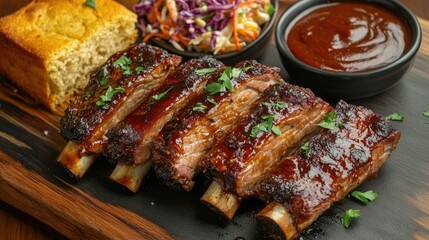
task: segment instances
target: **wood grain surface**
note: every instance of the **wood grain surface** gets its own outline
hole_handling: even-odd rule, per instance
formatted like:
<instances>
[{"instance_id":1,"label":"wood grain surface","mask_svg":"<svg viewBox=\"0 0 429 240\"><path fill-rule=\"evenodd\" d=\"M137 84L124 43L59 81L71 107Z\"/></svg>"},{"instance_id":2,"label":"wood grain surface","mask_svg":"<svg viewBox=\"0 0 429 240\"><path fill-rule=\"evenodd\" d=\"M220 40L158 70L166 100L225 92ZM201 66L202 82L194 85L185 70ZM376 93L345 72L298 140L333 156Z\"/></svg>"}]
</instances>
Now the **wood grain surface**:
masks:
<instances>
[{"instance_id":1,"label":"wood grain surface","mask_svg":"<svg viewBox=\"0 0 429 240\"><path fill-rule=\"evenodd\" d=\"M203 184L190 193L170 191L159 184L152 175L137 194L132 195L110 182L106 178L112 166L98 161L81 182L74 182L56 165L55 158L65 144L58 132L60 116L52 114L36 104L4 79L0 77L0 199L6 203L0 203L0 239L167 239L233 239L239 237L258 240L261 236L255 227L253 216L262 206L259 202L244 203L233 222L226 224L197 201L204 190ZM336 205L311 228L314 232L305 238L333 239L429 239L429 153L429 118L422 117L422 112L429 109L429 21L419 18L423 33L423 42L413 68L396 87L375 97L352 102L368 107L381 114L387 115L393 112L405 113L405 122L393 124L402 132L402 138L397 149L387 163L376 180L363 184L362 189L373 189L380 193L380 199L368 206L363 206L347 199ZM344 230L338 220L339 212L350 207L361 209L363 216L352 229ZM282 67L273 40L261 61L269 65ZM0 16L8 14L29 2L0 0ZM421 17L427 17L426 0L409 0L404 2ZM129 8L135 1L122 0ZM283 69L282 75L289 80ZM282 8L291 2L285 1ZM43 224L32 218L40 219Z\"/></svg>"}]
</instances>

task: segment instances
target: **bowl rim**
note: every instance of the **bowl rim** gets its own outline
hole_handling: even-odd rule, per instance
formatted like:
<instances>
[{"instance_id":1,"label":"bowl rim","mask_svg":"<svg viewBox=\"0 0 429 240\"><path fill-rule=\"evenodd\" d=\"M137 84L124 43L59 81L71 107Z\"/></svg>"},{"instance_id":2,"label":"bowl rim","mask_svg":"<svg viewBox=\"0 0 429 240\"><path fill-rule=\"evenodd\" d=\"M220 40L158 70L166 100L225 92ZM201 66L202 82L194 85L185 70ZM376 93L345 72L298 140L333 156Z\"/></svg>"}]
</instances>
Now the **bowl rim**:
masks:
<instances>
[{"instance_id":1,"label":"bowl rim","mask_svg":"<svg viewBox=\"0 0 429 240\"><path fill-rule=\"evenodd\" d=\"M185 51L181 51L175 48L168 43L164 41L148 41L151 43L158 46L163 48L168 51L178 55L192 58L196 58L208 55L220 60L222 60L230 58L247 51L249 49L250 49L260 41L268 34L270 33L271 29L273 29L276 22L278 11L279 0L270 0L270 2L273 6L275 10L268 23L264 24L263 30L255 40L248 44L243 48L238 51L231 52L223 54L213 55L215 54L207 52Z\"/></svg>"},{"instance_id":2,"label":"bowl rim","mask_svg":"<svg viewBox=\"0 0 429 240\"><path fill-rule=\"evenodd\" d=\"M367 71L357 72L328 71L317 68L305 63L293 55L288 46L285 40L286 34L286 30L291 22L293 22L301 12L297 10L303 10L322 4L336 2L341 2L341 0L306 0L304 1L298 1L289 6L281 15L278 21L275 32L275 39L278 50L282 58L285 57L299 65L306 70L322 75L329 76L340 76L346 78L347 80L357 76L368 76L380 74L390 69L398 67L412 60L417 53L421 44L422 38L422 34L421 27L414 13L402 3L398 1L392 0L375 1L373 0L364 0L365 2L374 3L385 6L387 2L404 13L402 17L406 22L407 20L412 36L412 42L410 47L404 55L400 56L397 60L382 67ZM295 15L287 23L285 19L290 15ZM306 9L301 9L304 5Z\"/></svg>"}]
</instances>

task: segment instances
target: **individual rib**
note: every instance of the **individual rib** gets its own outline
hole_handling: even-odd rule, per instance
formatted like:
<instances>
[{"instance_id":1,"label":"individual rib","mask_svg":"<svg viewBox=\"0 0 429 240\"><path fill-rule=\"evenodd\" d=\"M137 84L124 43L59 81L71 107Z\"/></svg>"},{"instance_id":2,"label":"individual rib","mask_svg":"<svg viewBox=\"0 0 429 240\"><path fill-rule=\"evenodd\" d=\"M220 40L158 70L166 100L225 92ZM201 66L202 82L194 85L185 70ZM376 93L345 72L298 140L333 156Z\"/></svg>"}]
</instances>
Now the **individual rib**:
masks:
<instances>
[{"instance_id":1,"label":"individual rib","mask_svg":"<svg viewBox=\"0 0 429 240\"><path fill-rule=\"evenodd\" d=\"M329 104L318 98L308 89L284 83L272 86L266 90L256 106L251 112L248 118L240 123L229 135L215 145L205 159L207 174L216 181L204 195L201 200L230 220L239 206L230 203L235 202L239 204L241 199L253 196L259 185L269 171L278 164L282 156L290 152L300 140L315 130L317 125L331 109ZM265 130L258 126L268 123L268 116L272 119L272 129ZM216 193L221 191L220 196L225 196L228 200L219 197L215 198L210 195L212 191ZM223 204L229 203L229 208ZM213 191L216 187L221 189ZM273 128L278 128L278 132ZM235 201L231 200L234 196Z\"/></svg>"},{"instance_id":2,"label":"individual rib","mask_svg":"<svg viewBox=\"0 0 429 240\"><path fill-rule=\"evenodd\" d=\"M385 119L364 108L348 104L341 100L336 106L337 126L332 130L326 130L310 139L308 143L308 154L303 151L297 152L294 156L284 159L281 164L272 171L262 185L260 193L260 197L271 203L257 215L258 219L268 236L273 236L279 239L293 239L297 237L300 231L307 227L335 202L340 200L365 180L375 175L379 169L395 148L400 137L400 133Z\"/></svg>"},{"instance_id":3,"label":"individual rib","mask_svg":"<svg viewBox=\"0 0 429 240\"><path fill-rule=\"evenodd\" d=\"M191 101L202 93L207 82L218 79L224 68L222 63L210 57L203 57L205 58L191 60L179 66L177 70L170 74L160 87L152 91L138 107L121 122L115 127L110 130L107 135L109 142L103 154L111 161L119 163L109 178L126 187L135 193L139 188L145 175L150 167L151 148L153 140L159 133L163 127L175 114L179 112Z\"/></svg>"},{"instance_id":4,"label":"individual rib","mask_svg":"<svg viewBox=\"0 0 429 240\"><path fill-rule=\"evenodd\" d=\"M234 89L217 93L209 92L213 88L206 88L206 92L202 96L195 100L179 115L174 118L166 125L157 138L154 144L153 155L153 162L155 171L158 176L164 183L173 188L184 189L189 191L193 186L193 178L199 167L205 155L213 145L229 132L248 113L251 108L253 103L259 98L264 90L271 85L278 83L282 81L279 75L279 69L265 66L260 64L255 61L244 61L236 65L234 69L229 69L231 72L231 85ZM220 79L214 84L213 82L207 86L220 87L219 83ZM194 110L199 106L204 106L204 109L200 111ZM240 74L233 76L232 72Z\"/></svg>"},{"instance_id":5,"label":"individual rib","mask_svg":"<svg viewBox=\"0 0 429 240\"><path fill-rule=\"evenodd\" d=\"M181 58L175 55L169 54L165 51L142 43L131 47L126 50L112 55L107 62L93 73L82 95L78 96L76 100L71 101L61 121L60 134L70 142L67 146L67 151L62 152L57 160L71 175L77 178L81 178L92 163L105 146L107 138L105 136L106 132L120 121L140 103L150 90L160 85L170 71L180 64Z\"/></svg>"}]
</instances>

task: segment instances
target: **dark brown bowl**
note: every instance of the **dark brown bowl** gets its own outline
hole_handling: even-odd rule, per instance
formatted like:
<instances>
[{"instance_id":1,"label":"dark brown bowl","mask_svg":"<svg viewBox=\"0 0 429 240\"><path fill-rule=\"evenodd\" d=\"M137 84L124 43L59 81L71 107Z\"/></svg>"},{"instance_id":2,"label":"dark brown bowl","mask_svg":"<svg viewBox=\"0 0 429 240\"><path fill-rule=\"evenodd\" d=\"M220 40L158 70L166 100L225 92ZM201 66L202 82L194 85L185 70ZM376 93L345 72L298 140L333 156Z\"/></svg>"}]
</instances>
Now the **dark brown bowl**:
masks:
<instances>
[{"instance_id":1,"label":"dark brown bowl","mask_svg":"<svg viewBox=\"0 0 429 240\"><path fill-rule=\"evenodd\" d=\"M375 95L384 91L397 84L412 66L414 57L417 53L421 43L422 35L420 26L414 14L406 7L398 1L390 0L364 0L367 2L376 3L390 10L394 13L402 17L409 26L411 34L411 42L409 50L395 61L383 67L373 70L362 72L334 72L322 70L309 65L296 58L289 49L285 40L286 34L286 30L291 22L302 12L311 7L321 4L336 2L325 0L307 0L303 1L299 1L289 7L281 16L277 25L275 34L276 44L281 57L282 62L289 75L295 83L310 88L318 94L329 98L358 99Z\"/></svg>"},{"instance_id":2,"label":"dark brown bowl","mask_svg":"<svg viewBox=\"0 0 429 240\"><path fill-rule=\"evenodd\" d=\"M269 22L268 22L262 27L261 32L258 38L253 41L239 51L224 54L212 55L215 58L223 62L228 65L233 65L238 62L243 60L250 59L258 59L262 54L267 46L274 28L276 18L278 11L278 0L271 0L271 4L272 4L275 10ZM152 40L151 43L168 51L183 57L185 61L194 58L198 58L206 55L210 55L212 54L202 52L190 51L181 51L175 48L170 44L164 41L160 40Z\"/></svg>"}]
</instances>

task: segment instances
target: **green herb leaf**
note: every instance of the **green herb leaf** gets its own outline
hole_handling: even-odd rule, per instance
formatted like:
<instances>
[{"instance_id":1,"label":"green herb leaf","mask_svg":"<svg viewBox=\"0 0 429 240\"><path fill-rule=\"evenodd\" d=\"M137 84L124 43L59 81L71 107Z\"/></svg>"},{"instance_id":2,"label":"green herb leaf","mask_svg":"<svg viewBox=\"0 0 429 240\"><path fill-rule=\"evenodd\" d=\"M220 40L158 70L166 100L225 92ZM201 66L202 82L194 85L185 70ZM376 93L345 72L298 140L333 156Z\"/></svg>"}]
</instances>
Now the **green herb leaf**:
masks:
<instances>
[{"instance_id":1,"label":"green herb leaf","mask_svg":"<svg viewBox=\"0 0 429 240\"><path fill-rule=\"evenodd\" d=\"M205 68L196 70L195 69L195 73L199 75L203 75L209 73L215 72L218 69L216 68Z\"/></svg>"},{"instance_id":2,"label":"green herb leaf","mask_svg":"<svg viewBox=\"0 0 429 240\"><path fill-rule=\"evenodd\" d=\"M217 104L217 103L210 94L207 98L207 101L215 105Z\"/></svg>"},{"instance_id":3,"label":"green herb leaf","mask_svg":"<svg viewBox=\"0 0 429 240\"><path fill-rule=\"evenodd\" d=\"M231 77L231 72L233 72L235 68L227 67L223 72L220 78L219 79L218 83L224 84L223 85L224 87L230 90L232 90L233 89L230 77Z\"/></svg>"},{"instance_id":4,"label":"green herb leaf","mask_svg":"<svg viewBox=\"0 0 429 240\"><path fill-rule=\"evenodd\" d=\"M114 90L110 85L103 96L102 94L100 97L101 100L97 101L96 104L98 106L100 106L104 108L105 109L109 108L107 102L110 102L115 94L122 92L125 90L123 87L116 87Z\"/></svg>"},{"instance_id":5,"label":"green herb leaf","mask_svg":"<svg viewBox=\"0 0 429 240\"><path fill-rule=\"evenodd\" d=\"M248 66L246 67L245 67L241 69L243 71L241 72L246 72L250 69L254 67L252 66Z\"/></svg>"},{"instance_id":6,"label":"green herb leaf","mask_svg":"<svg viewBox=\"0 0 429 240\"><path fill-rule=\"evenodd\" d=\"M152 96L152 98L156 100L160 100L161 98L165 97L165 96L173 87L173 86L171 87L165 91L159 94Z\"/></svg>"},{"instance_id":7,"label":"green herb leaf","mask_svg":"<svg viewBox=\"0 0 429 240\"><path fill-rule=\"evenodd\" d=\"M100 100L96 102L96 106L101 107L105 109L108 109L109 107L104 101L100 101Z\"/></svg>"},{"instance_id":8,"label":"green herb leaf","mask_svg":"<svg viewBox=\"0 0 429 240\"><path fill-rule=\"evenodd\" d=\"M132 62L129 58L124 55L123 55L113 63L114 68L115 67L120 67L123 72L123 74L128 75L130 75L132 73L130 67L130 65Z\"/></svg>"},{"instance_id":9,"label":"green herb leaf","mask_svg":"<svg viewBox=\"0 0 429 240\"><path fill-rule=\"evenodd\" d=\"M262 132L268 133L272 132L277 135L281 135L281 131L278 127L273 124L273 121L274 117L272 116L262 116L261 118L265 121L258 124L252 127L250 136L253 137L257 137L257 136L260 130Z\"/></svg>"},{"instance_id":10,"label":"green herb leaf","mask_svg":"<svg viewBox=\"0 0 429 240\"><path fill-rule=\"evenodd\" d=\"M424 116L429 117L429 109L424 112L423 113Z\"/></svg>"},{"instance_id":11,"label":"green herb leaf","mask_svg":"<svg viewBox=\"0 0 429 240\"><path fill-rule=\"evenodd\" d=\"M374 190L370 190L365 192L358 191L354 191L351 193L351 197L352 196L360 201L365 204L369 202L371 202L377 199L379 195L377 194L379 193L372 191Z\"/></svg>"},{"instance_id":12,"label":"green herb leaf","mask_svg":"<svg viewBox=\"0 0 429 240\"><path fill-rule=\"evenodd\" d=\"M307 158L309 154L309 144L307 141L305 144L301 146L301 149L304 153Z\"/></svg>"},{"instance_id":13,"label":"green herb leaf","mask_svg":"<svg viewBox=\"0 0 429 240\"><path fill-rule=\"evenodd\" d=\"M136 74L140 74L143 70L143 67L139 66L135 68Z\"/></svg>"},{"instance_id":14,"label":"green herb leaf","mask_svg":"<svg viewBox=\"0 0 429 240\"><path fill-rule=\"evenodd\" d=\"M256 137L259 131L262 131L267 132L267 128L265 124L259 123L261 124L258 124L252 127L250 136L252 137Z\"/></svg>"},{"instance_id":15,"label":"green herb leaf","mask_svg":"<svg viewBox=\"0 0 429 240\"><path fill-rule=\"evenodd\" d=\"M108 81L108 76L104 76L100 82L100 85L106 85Z\"/></svg>"},{"instance_id":16,"label":"green herb leaf","mask_svg":"<svg viewBox=\"0 0 429 240\"><path fill-rule=\"evenodd\" d=\"M275 108L279 109L283 109L287 107L288 105L288 104L282 101L277 101L279 102L273 102L275 103L269 102L262 102L262 104L266 106Z\"/></svg>"},{"instance_id":17,"label":"green herb leaf","mask_svg":"<svg viewBox=\"0 0 429 240\"><path fill-rule=\"evenodd\" d=\"M388 117L387 115L387 119L394 121L398 121L402 122L404 119L404 115L397 113L394 113L390 114Z\"/></svg>"},{"instance_id":18,"label":"green herb leaf","mask_svg":"<svg viewBox=\"0 0 429 240\"><path fill-rule=\"evenodd\" d=\"M100 85L102 85L102 86L107 84L108 80L108 76L109 78L108 73L107 66L103 67L103 77L101 81L100 80Z\"/></svg>"},{"instance_id":19,"label":"green herb leaf","mask_svg":"<svg viewBox=\"0 0 429 240\"><path fill-rule=\"evenodd\" d=\"M108 75L108 73L107 66L104 66L103 69L103 74L104 76Z\"/></svg>"},{"instance_id":20,"label":"green herb leaf","mask_svg":"<svg viewBox=\"0 0 429 240\"><path fill-rule=\"evenodd\" d=\"M205 90L211 94L226 92L227 90L234 91L232 81L231 83L231 78L234 77L238 77L243 70L246 69L246 70L252 67L252 66L247 67L242 69L238 68L227 67L222 73L220 77L217 82L213 83L210 84L205 87Z\"/></svg>"},{"instance_id":21,"label":"green herb leaf","mask_svg":"<svg viewBox=\"0 0 429 240\"><path fill-rule=\"evenodd\" d=\"M200 102L196 103L192 109L192 111L204 112L204 111L207 107Z\"/></svg>"},{"instance_id":22,"label":"green herb leaf","mask_svg":"<svg viewBox=\"0 0 429 240\"><path fill-rule=\"evenodd\" d=\"M344 128L345 126L343 122L337 122L337 126L340 128Z\"/></svg>"},{"instance_id":23,"label":"green herb leaf","mask_svg":"<svg viewBox=\"0 0 429 240\"><path fill-rule=\"evenodd\" d=\"M271 131L272 129L272 132L278 136L282 134L281 130L277 127L277 126L273 125Z\"/></svg>"},{"instance_id":24,"label":"green herb leaf","mask_svg":"<svg viewBox=\"0 0 429 240\"><path fill-rule=\"evenodd\" d=\"M334 129L336 122L336 114L335 110L332 110L331 112L325 115L322 121L318 124L317 125L323 128L329 129L330 130Z\"/></svg>"},{"instance_id":25,"label":"green herb leaf","mask_svg":"<svg viewBox=\"0 0 429 240\"><path fill-rule=\"evenodd\" d=\"M94 9L96 9L97 8L96 3L94 0L86 0L84 4L85 5L92 7Z\"/></svg>"},{"instance_id":26,"label":"green herb leaf","mask_svg":"<svg viewBox=\"0 0 429 240\"><path fill-rule=\"evenodd\" d=\"M231 67L228 67L223 71L221 77L217 80L219 81L210 84L205 87L205 89L208 93L213 94L226 92L228 88L230 90L232 90L233 89L232 84L230 80Z\"/></svg>"},{"instance_id":27,"label":"green herb leaf","mask_svg":"<svg viewBox=\"0 0 429 240\"><path fill-rule=\"evenodd\" d=\"M360 216L360 210L350 209L344 213L342 220L341 218L342 225L346 228L349 228L351 222L353 218L359 218Z\"/></svg>"},{"instance_id":28,"label":"green herb leaf","mask_svg":"<svg viewBox=\"0 0 429 240\"><path fill-rule=\"evenodd\" d=\"M231 78L228 78L224 80L224 86L229 90L233 92L234 91L232 83L230 79Z\"/></svg>"},{"instance_id":29,"label":"green herb leaf","mask_svg":"<svg viewBox=\"0 0 429 240\"><path fill-rule=\"evenodd\" d=\"M210 84L205 87L205 90L211 94L221 93L222 92L226 92L226 87L221 84L222 83L215 82Z\"/></svg>"},{"instance_id":30,"label":"green herb leaf","mask_svg":"<svg viewBox=\"0 0 429 240\"><path fill-rule=\"evenodd\" d=\"M271 16L274 14L275 10L274 6L270 3L267 5L266 4L265 11Z\"/></svg>"},{"instance_id":31,"label":"green herb leaf","mask_svg":"<svg viewBox=\"0 0 429 240\"><path fill-rule=\"evenodd\" d=\"M238 77L242 71L242 69L238 68L232 68L231 75L231 77Z\"/></svg>"}]
</instances>

